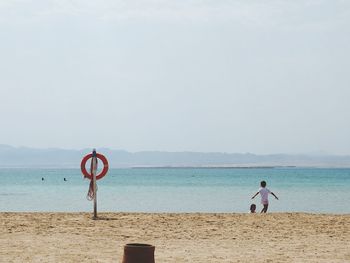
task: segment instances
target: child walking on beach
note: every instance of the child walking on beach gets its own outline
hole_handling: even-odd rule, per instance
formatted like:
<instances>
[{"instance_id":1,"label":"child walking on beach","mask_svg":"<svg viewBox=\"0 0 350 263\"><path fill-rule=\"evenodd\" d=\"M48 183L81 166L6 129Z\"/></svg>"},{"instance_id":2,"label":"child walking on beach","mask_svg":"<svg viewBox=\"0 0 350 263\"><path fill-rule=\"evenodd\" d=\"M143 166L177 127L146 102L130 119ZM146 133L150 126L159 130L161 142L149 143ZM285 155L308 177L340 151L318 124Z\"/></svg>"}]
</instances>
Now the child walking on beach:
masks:
<instances>
[{"instance_id":1,"label":"child walking on beach","mask_svg":"<svg viewBox=\"0 0 350 263\"><path fill-rule=\"evenodd\" d=\"M268 194L272 194L278 201L278 197L272 192L268 189L266 187L266 183L265 181L261 181L260 186L261 186L258 191L252 198L253 200L260 192L261 198L261 204L263 204L263 210L262 208L261 213L266 213L268 208L269 201L268 200Z\"/></svg>"}]
</instances>

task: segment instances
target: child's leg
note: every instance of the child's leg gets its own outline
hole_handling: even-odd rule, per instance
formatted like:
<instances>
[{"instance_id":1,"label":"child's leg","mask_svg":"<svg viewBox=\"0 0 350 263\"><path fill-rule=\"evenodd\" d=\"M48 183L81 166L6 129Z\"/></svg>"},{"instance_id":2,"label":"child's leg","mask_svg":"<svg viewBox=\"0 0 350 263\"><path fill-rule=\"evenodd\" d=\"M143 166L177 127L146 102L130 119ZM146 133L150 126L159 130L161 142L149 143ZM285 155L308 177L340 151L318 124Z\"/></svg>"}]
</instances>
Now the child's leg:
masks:
<instances>
[{"instance_id":1,"label":"child's leg","mask_svg":"<svg viewBox=\"0 0 350 263\"><path fill-rule=\"evenodd\" d=\"M268 204L264 204L263 206L264 206L262 210L261 209L261 213L266 213L268 208Z\"/></svg>"}]
</instances>

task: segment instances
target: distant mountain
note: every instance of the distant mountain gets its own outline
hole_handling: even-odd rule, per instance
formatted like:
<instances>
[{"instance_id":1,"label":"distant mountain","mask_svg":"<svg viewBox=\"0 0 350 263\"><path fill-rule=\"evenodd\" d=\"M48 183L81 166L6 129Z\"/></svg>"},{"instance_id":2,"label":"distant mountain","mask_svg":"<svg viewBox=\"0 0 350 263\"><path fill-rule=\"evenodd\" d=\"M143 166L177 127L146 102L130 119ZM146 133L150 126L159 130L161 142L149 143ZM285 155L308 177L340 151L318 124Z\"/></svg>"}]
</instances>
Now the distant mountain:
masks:
<instances>
[{"instance_id":1,"label":"distant mountain","mask_svg":"<svg viewBox=\"0 0 350 263\"><path fill-rule=\"evenodd\" d=\"M239 153L215 153L187 152L173 152L151 151L136 152L134 153L122 150L112 150L107 148L97 149L108 158L110 167L114 168L123 167L254 167L277 166L327 167L350 167L350 156L320 155L291 155L285 154L259 155L248 153L243 154ZM20 147L19 148L6 145L0 145L0 167L29 167L44 168L49 167L60 168L79 168L82 157L91 151L91 149L72 150L55 148L43 149Z\"/></svg>"}]
</instances>

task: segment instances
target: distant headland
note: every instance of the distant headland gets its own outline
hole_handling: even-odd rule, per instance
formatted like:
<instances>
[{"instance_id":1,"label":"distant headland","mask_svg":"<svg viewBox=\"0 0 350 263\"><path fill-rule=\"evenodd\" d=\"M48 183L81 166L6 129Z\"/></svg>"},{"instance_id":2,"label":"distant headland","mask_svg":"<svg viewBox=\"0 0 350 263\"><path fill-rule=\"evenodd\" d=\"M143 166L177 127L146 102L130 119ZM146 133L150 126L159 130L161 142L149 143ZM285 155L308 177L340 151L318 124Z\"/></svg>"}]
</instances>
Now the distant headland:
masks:
<instances>
[{"instance_id":1,"label":"distant headland","mask_svg":"<svg viewBox=\"0 0 350 263\"><path fill-rule=\"evenodd\" d=\"M350 156L328 155L314 155L300 154L296 155L288 154L281 154L259 155L251 153L200 152L176 152L150 151L130 152L123 150L117 150L106 148L98 148L97 150L108 157L111 168L194 168L192 167L201 168L264 168L287 167L332 167L346 168L350 167ZM85 154L91 151L91 149L70 149L50 148L44 149L21 147L15 147L1 144L0 147L0 168L75 168L79 167L81 159Z\"/></svg>"}]
</instances>

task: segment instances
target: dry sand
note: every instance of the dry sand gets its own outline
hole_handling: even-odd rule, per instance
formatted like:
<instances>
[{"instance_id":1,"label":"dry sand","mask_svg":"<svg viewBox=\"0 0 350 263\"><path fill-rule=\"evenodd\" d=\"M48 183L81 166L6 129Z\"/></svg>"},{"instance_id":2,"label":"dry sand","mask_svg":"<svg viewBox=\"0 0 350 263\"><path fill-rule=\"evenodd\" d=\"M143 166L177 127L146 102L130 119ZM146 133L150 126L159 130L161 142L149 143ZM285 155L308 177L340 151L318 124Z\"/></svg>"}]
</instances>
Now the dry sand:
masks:
<instances>
[{"instance_id":1,"label":"dry sand","mask_svg":"<svg viewBox=\"0 0 350 263\"><path fill-rule=\"evenodd\" d=\"M297 213L269 214L264 215L258 214L154 214L132 213L100 213L100 220L91 220L91 214L83 213L0 213L0 262L121 262L123 251L123 245L133 242L141 242L156 245L155 256L156 262L268 262L350 262L350 215L321 215Z\"/></svg>"}]
</instances>

